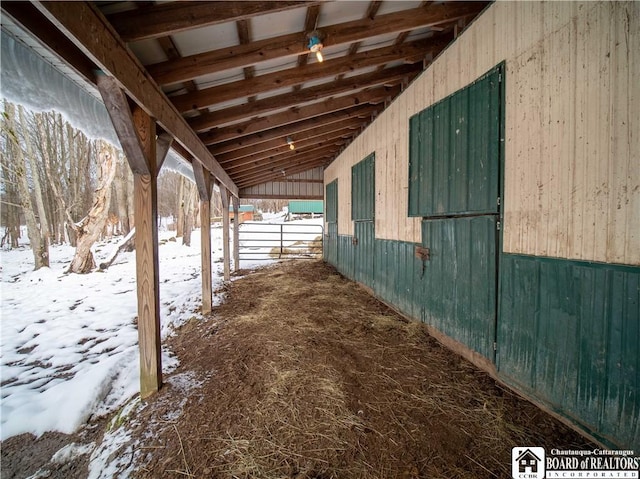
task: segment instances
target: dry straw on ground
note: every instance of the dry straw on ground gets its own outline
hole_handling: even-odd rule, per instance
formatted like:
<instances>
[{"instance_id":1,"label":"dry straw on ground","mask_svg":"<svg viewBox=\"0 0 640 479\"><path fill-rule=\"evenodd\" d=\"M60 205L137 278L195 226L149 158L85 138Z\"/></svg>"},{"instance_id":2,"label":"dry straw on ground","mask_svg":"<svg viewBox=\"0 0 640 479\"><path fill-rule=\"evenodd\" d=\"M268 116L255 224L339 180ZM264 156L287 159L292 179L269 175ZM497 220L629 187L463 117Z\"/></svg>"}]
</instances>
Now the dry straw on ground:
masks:
<instances>
[{"instance_id":1,"label":"dry straw on ground","mask_svg":"<svg viewBox=\"0 0 640 479\"><path fill-rule=\"evenodd\" d=\"M171 343L182 363L178 372L193 371L204 383L184 401L184 392L172 387L165 388L139 413L137 433L145 453L137 455L137 477L260 478L495 478L510 477L511 448L517 444L575 448L587 444L585 440L541 411L497 385L492 379L438 344L419 323L405 320L318 260L285 263L252 273L231 283L226 300L207 321L187 326ZM163 420L182 402L182 413L177 419Z\"/></svg>"}]
</instances>

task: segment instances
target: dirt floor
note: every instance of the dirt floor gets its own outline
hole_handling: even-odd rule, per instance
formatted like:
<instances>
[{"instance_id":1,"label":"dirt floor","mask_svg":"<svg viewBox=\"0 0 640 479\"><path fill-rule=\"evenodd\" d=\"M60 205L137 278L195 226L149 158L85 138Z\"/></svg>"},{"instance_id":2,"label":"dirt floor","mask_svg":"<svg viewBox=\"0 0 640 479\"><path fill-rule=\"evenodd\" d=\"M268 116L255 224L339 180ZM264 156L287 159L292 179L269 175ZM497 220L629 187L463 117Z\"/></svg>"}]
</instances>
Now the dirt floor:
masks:
<instances>
[{"instance_id":1,"label":"dirt floor","mask_svg":"<svg viewBox=\"0 0 640 479\"><path fill-rule=\"evenodd\" d=\"M511 447L528 446L567 449L594 447L578 434L496 383L493 379L440 345L426 331L425 325L404 319L321 261L291 261L250 273L228 285L225 302L205 321L191 320L169 343L181 362L179 368L167 380L166 386L139 411L129 425L137 442L133 459L136 478L351 478L510 478Z\"/></svg>"}]
</instances>

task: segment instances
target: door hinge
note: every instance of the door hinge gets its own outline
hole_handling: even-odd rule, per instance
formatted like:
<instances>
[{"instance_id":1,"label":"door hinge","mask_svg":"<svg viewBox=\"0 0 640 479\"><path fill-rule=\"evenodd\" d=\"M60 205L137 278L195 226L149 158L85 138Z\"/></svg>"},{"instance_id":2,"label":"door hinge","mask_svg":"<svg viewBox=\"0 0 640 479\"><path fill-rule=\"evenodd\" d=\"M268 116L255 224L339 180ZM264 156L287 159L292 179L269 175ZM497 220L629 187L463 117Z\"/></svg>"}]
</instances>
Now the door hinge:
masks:
<instances>
[{"instance_id":1,"label":"door hinge","mask_svg":"<svg viewBox=\"0 0 640 479\"><path fill-rule=\"evenodd\" d=\"M498 221L496 223L496 228L499 232L501 229L501 223L502 222Z\"/></svg>"},{"instance_id":2,"label":"door hinge","mask_svg":"<svg viewBox=\"0 0 640 479\"><path fill-rule=\"evenodd\" d=\"M499 82L502 82L502 73L499 73L499 79L498 77Z\"/></svg>"},{"instance_id":3,"label":"door hinge","mask_svg":"<svg viewBox=\"0 0 640 479\"><path fill-rule=\"evenodd\" d=\"M493 350L496 351L497 351L497 342L493 342Z\"/></svg>"},{"instance_id":4,"label":"door hinge","mask_svg":"<svg viewBox=\"0 0 640 479\"><path fill-rule=\"evenodd\" d=\"M500 206L501 204L501 198L499 197L497 197L497 205Z\"/></svg>"}]
</instances>

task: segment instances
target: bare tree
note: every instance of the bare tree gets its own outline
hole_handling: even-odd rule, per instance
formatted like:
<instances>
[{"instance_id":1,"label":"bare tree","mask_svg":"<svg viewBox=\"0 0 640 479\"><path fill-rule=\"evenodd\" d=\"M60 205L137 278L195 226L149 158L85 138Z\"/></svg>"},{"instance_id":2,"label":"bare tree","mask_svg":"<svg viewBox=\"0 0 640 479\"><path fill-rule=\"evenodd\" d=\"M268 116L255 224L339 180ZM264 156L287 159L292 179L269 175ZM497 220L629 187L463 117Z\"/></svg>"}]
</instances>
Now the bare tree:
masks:
<instances>
[{"instance_id":1,"label":"bare tree","mask_svg":"<svg viewBox=\"0 0 640 479\"><path fill-rule=\"evenodd\" d=\"M197 201L197 190L194 183L185 179L184 186L183 207L184 211L183 216L184 220L183 239L183 245L190 246L191 244L191 235L194 225L194 218L196 209L195 204Z\"/></svg>"},{"instance_id":2,"label":"bare tree","mask_svg":"<svg viewBox=\"0 0 640 479\"><path fill-rule=\"evenodd\" d=\"M14 167L9 160L11 156L10 150L12 142L17 140L15 132L9 128L7 122L8 114L3 111L3 117L0 140L0 199L1 203L0 210L2 225L6 228L0 242L2 248L6 244L11 248L17 248L20 235L20 214L21 208L17 185L17 178Z\"/></svg>"},{"instance_id":3,"label":"bare tree","mask_svg":"<svg viewBox=\"0 0 640 479\"><path fill-rule=\"evenodd\" d=\"M38 224L31 196L27 174L27 165L30 160L26 158L16 132L16 115L15 106L5 101L5 115L6 127L10 131L14 132L8 151L11 154L17 180L17 186L19 193L24 216L27 227L27 232L33 253L34 259L35 269L49 266L49 257L48 244L46 238ZM27 131L24 135L28 135Z\"/></svg>"},{"instance_id":4,"label":"bare tree","mask_svg":"<svg viewBox=\"0 0 640 479\"><path fill-rule=\"evenodd\" d=\"M92 271L96 266L91 248L100 235L108 217L111 192L111 184L115 175L117 162L115 148L104 141L98 141L98 166L99 170L98 185L95 191L93 204L88 214L79 222L72 225L77 237L76 251L68 271L83 274Z\"/></svg>"},{"instance_id":5,"label":"bare tree","mask_svg":"<svg viewBox=\"0 0 640 479\"><path fill-rule=\"evenodd\" d=\"M113 182L115 195L115 204L116 214L120 227L120 233L126 236L129 232L131 228L129 222L128 200L127 196L129 189L127 184L129 167L127 163L126 158L122 155L118 155L117 169L116 175Z\"/></svg>"}]
</instances>

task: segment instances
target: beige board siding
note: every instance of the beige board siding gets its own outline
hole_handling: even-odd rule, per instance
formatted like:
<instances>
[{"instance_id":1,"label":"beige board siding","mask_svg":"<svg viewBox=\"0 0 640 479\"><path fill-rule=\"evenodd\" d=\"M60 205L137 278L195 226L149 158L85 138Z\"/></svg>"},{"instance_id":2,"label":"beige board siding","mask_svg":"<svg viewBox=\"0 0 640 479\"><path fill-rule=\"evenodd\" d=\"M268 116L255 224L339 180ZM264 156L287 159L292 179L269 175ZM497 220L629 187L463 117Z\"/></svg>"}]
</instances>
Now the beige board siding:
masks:
<instances>
[{"instance_id":1,"label":"beige board siding","mask_svg":"<svg viewBox=\"0 0 640 479\"><path fill-rule=\"evenodd\" d=\"M408 152L408 121L411 116L469 84L503 60L506 64L505 107L504 252L640 265L640 91L640 2L495 2L349 146L325 171L325 183L339 177L339 234L351 234L350 207L350 167L372 152L376 152L376 237L407 241L420 241L420 219L407 218Z\"/></svg>"},{"instance_id":2,"label":"beige board siding","mask_svg":"<svg viewBox=\"0 0 640 479\"><path fill-rule=\"evenodd\" d=\"M282 180L278 181L273 181L250 187L240 189L240 197L257 199L264 198L305 199L322 199L324 194L322 181L324 173L321 167L297 174L288 176Z\"/></svg>"}]
</instances>

